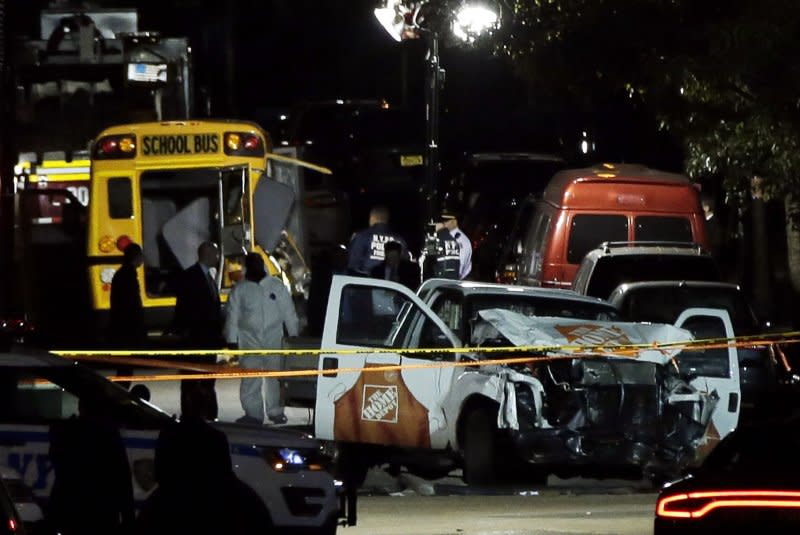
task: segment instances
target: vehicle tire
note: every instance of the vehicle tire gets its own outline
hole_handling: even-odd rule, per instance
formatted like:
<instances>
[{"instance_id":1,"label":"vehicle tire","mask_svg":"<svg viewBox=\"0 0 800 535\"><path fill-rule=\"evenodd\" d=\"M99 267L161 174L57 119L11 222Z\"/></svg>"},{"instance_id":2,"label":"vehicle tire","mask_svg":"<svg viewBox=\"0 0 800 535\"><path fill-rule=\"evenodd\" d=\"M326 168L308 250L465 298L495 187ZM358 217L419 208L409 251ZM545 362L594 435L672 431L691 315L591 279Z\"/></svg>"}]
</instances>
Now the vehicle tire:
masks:
<instances>
[{"instance_id":1,"label":"vehicle tire","mask_svg":"<svg viewBox=\"0 0 800 535\"><path fill-rule=\"evenodd\" d=\"M338 520L337 515L332 515L318 531L319 535L335 535L337 531L338 527Z\"/></svg>"},{"instance_id":2,"label":"vehicle tire","mask_svg":"<svg viewBox=\"0 0 800 535\"><path fill-rule=\"evenodd\" d=\"M467 414L463 423L464 427L464 445L462 450L463 462L463 480L469 485L488 485L496 481L496 466L495 457L497 452L495 419L488 409L478 408Z\"/></svg>"}]
</instances>

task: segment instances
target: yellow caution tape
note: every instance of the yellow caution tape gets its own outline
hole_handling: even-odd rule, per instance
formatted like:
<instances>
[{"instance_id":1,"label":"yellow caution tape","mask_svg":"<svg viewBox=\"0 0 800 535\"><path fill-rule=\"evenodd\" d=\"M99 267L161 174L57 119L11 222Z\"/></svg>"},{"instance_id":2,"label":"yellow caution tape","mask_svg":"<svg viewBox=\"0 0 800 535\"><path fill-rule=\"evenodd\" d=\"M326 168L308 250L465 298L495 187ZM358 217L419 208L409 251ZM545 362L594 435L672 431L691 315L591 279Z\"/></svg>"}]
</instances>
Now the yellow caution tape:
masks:
<instances>
[{"instance_id":1,"label":"yellow caution tape","mask_svg":"<svg viewBox=\"0 0 800 535\"><path fill-rule=\"evenodd\" d=\"M229 365L197 364L184 362L129 358L135 355L198 355L248 355L283 354L285 350L269 350L171 351L61 351L52 353L65 357L71 357L81 360L102 361L116 365L148 366L166 368L188 369L191 373L125 376L115 376L108 378L113 381L141 381L148 382L196 379L233 379L249 377L278 378L329 375L341 373L368 373L382 371L400 371L406 369L432 369L526 364L561 360L602 358L610 356L633 358L642 349L657 349L683 347L690 347L694 349L712 349L781 343L791 344L800 342L799 332L777 334L774 338L747 336L729 339L725 338L710 339L664 344L647 344L632 346L608 346L601 353L597 347L579 346L515 346L500 348L453 348L420 350L427 353L506 352L523 351L540 354L538 356L512 357L493 359L450 361L422 363L322 369L283 370L279 371L260 370L234 371ZM345 355L383 353L397 353L408 354L409 350L401 350L377 348L373 350L295 350L304 355ZM576 348L576 352L555 355L545 354L564 347Z\"/></svg>"},{"instance_id":2,"label":"yellow caution tape","mask_svg":"<svg viewBox=\"0 0 800 535\"><path fill-rule=\"evenodd\" d=\"M754 335L729 338L712 338L661 343L601 345L596 346L582 345L541 345L489 347L409 348L386 348L330 349L244 349L162 350L52 350L52 354L64 357L180 357L203 356L292 356L385 354L400 353L406 355L459 353L479 353L483 354L502 353L515 353L594 352L606 354L637 352L643 350L662 350L684 348L711 348L721 344L725 347L759 345L767 345L800 341L800 331L791 331L772 335Z\"/></svg>"}]
</instances>

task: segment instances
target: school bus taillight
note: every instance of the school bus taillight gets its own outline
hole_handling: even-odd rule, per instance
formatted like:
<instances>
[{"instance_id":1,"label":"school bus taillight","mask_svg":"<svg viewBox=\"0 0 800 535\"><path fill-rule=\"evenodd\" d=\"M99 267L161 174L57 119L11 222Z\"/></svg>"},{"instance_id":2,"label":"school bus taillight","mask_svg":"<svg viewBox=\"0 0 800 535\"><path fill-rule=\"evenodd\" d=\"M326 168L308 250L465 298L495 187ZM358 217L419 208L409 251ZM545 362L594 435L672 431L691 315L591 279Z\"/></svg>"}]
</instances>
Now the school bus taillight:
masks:
<instances>
[{"instance_id":1,"label":"school bus taillight","mask_svg":"<svg viewBox=\"0 0 800 535\"><path fill-rule=\"evenodd\" d=\"M110 235L105 235L99 240L98 245L99 250L104 253L110 253L115 251L124 252L125 248L132 243L132 239L126 235L119 236L115 241Z\"/></svg>"},{"instance_id":2,"label":"school bus taillight","mask_svg":"<svg viewBox=\"0 0 800 535\"><path fill-rule=\"evenodd\" d=\"M97 159L129 159L135 157L136 150L136 137L132 134L126 134L122 135L117 135L105 136L97 140L95 144L93 157Z\"/></svg>"},{"instance_id":3,"label":"school bus taillight","mask_svg":"<svg viewBox=\"0 0 800 535\"><path fill-rule=\"evenodd\" d=\"M264 145L260 136L256 134L240 132L226 132L224 136L224 150L226 155L253 156L260 156L264 155Z\"/></svg>"},{"instance_id":4,"label":"school bus taillight","mask_svg":"<svg viewBox=\"0 0 800 535\"><path fill-rule=\"evenodd\" d=\"M121 235L116 241L116 247L120 252L124 252L127 247L132 243L132 239L126 235Z\"/></svg>"},{"instance_id":5,"label":"school bus taillight","mask_svg":"<svg viewBox=\"0 0 800 535\"><path fill-rule=\"evenodd\" d=\"M105 253L109 253L113 252L116 246L115 240L110 236L105 236L101 237L98 243L98 247L101 252Z\"/></svg>"}]
</instances>

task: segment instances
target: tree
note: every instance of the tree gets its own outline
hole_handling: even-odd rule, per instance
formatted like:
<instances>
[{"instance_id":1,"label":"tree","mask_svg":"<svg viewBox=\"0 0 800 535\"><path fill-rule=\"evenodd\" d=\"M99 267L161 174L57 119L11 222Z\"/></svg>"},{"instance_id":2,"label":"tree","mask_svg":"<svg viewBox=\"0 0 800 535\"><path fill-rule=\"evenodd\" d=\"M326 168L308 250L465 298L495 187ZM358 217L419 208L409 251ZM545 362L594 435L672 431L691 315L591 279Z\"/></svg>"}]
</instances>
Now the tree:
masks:
<instances>
[{"instance_id":1,"label":"tree","mask_svg":"<svg viewBox=\"0 0 800 535\"><path fill-rule=\"evenodd\" d=\"M800 198L800 69L795 59L800 51L800 4L794 0L575 0L506 0L503 26L491 39L497 53L508 58L533 88L566 95L577 108L593 109L612 96L626 95L632 108L657 118L661 128L678 138L684 148L685 168L691 177L719 180L728 197L741 207L754 206L753 214L763 213L763 199L789 200L787 213L800 220L800 208L791 200ZM800 258L800 242L788 227L790 253ZM800 269L793 269L795 288L800 289ZM758 193L750 189L756 176L760 187ZM763 222L753 218L753 228L763 228ZM762 243L759 235L752 242Z\"/></svg>"},{"instance_id":2,"label":"tree","mask_svg":"<svg viewBox=\"0 0 800 535\"><path fill-rule=\"evenodd\" d=\"M800 111L800 70L794 60L800 47L796 36L800 27L800 4L792 0L703 0L516 0L507 2L504 24L493 39L497 53L507 56L533 86L569 94L577 105L589 107L612 94L626 93L632 104L659 117L663 128L672 130L686 142L686 169L694 176L717 174L725 176L727 189L737 193L748 189L751 176L762 176L767 194L780 197L800 189L800 154L797 150Z\"/></svg>"}]
</instances>

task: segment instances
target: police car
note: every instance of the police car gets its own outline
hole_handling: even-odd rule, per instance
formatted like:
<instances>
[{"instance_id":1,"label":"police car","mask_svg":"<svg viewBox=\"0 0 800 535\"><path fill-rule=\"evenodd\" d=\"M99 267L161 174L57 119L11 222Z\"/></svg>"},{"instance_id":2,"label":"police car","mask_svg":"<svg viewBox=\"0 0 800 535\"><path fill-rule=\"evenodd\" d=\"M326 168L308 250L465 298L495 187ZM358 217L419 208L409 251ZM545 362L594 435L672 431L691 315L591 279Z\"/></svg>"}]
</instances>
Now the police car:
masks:
<instances>
[{"instance_id":1,"label":"police car","mask_svg":"<svg viewBox=\"0 0 800 535\"><path fill-rule=\"evenodd\" d=\"M49 355L9 353L0 358L0 463L17 471L38 497L47 498L55 478L50 460L48 431L51 424L77 414L79 400L104 404L120 428L131 466L135 498L140 504L154 488L154 448L159 431L173 419L154 406L130 395L127 391L77 363ZM226 434L229 442L234 470L239 478L255 490L268 507L274 528L281 533L309 532L331 534L336 533L339 511L335 480L324 468L326 464L320 442L301 432L220 423L214 425Z\"/></svg>"}]
</instances>

